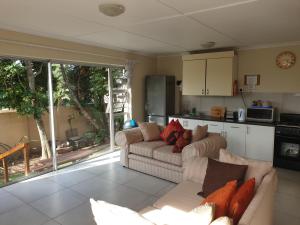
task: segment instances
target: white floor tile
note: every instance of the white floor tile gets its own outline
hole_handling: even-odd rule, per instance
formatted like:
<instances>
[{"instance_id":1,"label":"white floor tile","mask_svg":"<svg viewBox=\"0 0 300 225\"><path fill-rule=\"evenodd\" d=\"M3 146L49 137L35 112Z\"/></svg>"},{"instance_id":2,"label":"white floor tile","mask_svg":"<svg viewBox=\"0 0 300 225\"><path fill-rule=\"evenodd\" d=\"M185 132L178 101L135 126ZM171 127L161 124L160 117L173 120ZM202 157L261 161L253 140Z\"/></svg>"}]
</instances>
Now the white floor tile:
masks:
<instances>
[{"instance_id":1,"label":"white floor tile","mask_svg":"<svg viewBox=\"0 0 300 225\"><path fill-rule=\"evenodd\" d=\"M63 225L96 225L96 224L93 217L90 204L88 201L87 203L86 203L75 208L56 218L55 217L55 221L56 221Z\"/></svg>"},{"instance_id":2,"label":"white floor tile","mask_svg":"<svg viewBox=\"0 0 300 225\"><path fill-rule=\"evenodd\" d=\"M7 225L41 225L49 221L49 218L31 207L32 206L26 205L24 205L12 210L10 210L10 211L0 215L0 224Z\"/></svg>"},{"instance_id":3,"label":"white floor tile","mask_svg":"<svg viewBox=\"0 0 300 225\"><path fill-rule=\"evenodd\" d=\"M31 203L31 206L38 210L39 211L45 214L49 217L52 218L56 217L73 208L81 204L85 201L85 198L78 193L68 189L67 189L60 191Z\"/></svg>"},{"instance_id":4,"label":"white floor tile","mask_svg":"<svg viewBox=\"0 0 300 225\"><path fill-rule=\"evenodd\" d=\"M125 168L114 168L116 169L110 170L99 176L101 177L101 178L115 182L121 184L127 183L128 182L134 178L140 175L141 173Z\"/></svg>"},{"instance_id":5,"label":"white floor tile","mask_svg":"<svg viewBox=\"0 0 300 225\"><path fill-rule=\"evenodd\" d=\"M10 186L8 186L4 189L27 203L37 200L41 198L52 194L64 188L60 185L49 179L40 179L42 180L38 180L32 181L28 180L24 182L15 184Z\"/></svg>"},{"instance_id":6,"label":"white floor tile","mask_svg":"<svg viewBox=\"0 0 300 225\"><path fill-rule=\"evenodd\" d=\"M300 198L291 195L279 193L277 193L275 197L275 210L279 210L283 213L286 213L296 217L300 218L300 214L299 206Z\"/></svg>"},{"instance_id":7,"label":"white floor tile","mask_svg":"<svg viewBox=\"0 0 300 225\"><path fill-rule=\"evenodd\" d=\"M84 181L94 176L94 175L91 174L81 170L76 170L72 171L70 170L68 171L64 171L60 172L56 175L52 176L50 179L63 186L68 187Z\"/></svg>"},{"instance_id":8,"label":"white floor tile","mask_svg":"<svg viewBox=\"0 0 300 225\"><path fill-rule=\"evenodd\" d=\"M95 200L102 200L115 204L133 209L140 204L150 197L150 195L132 188L124 186L119 186L110 192L106 192L108 193L100 198L96 198Z\"/></svg>"},{"instance_id":9,"label":"white floor tile","mask_svg":"<svg viewBox=\"0 0 300 225\"><path fill-rule=\"evenodd\" d=\"M278 181L278 193L283 194L291 195L300 198L300 182L294 182L291 180L284 178L280 178ZM300 177L300 174L299 175ZM300 213L300 210L299 211Z\"/></svg>"},{"instance_id":10,"label":"white floor tile","mask_svg":"<svg viewBox=\"0 0 300 225\"><path fill-rule=\"evenodd\" d=\"M78 192L83 195L87 198L96 198L107 194L108 193L113 192L113 189L119 185L108 180L103 179L100 177L94 177L92 178L79 184L77 184L71 187L71 189Z\"/></svg>"},{"instance_id":11,"label":"white floor tile","mask_svg":"<svg viewBox=\"0 0 300 225\"><path fill-rule=\"evenodd\" d=\"M22 201L11 194L7 192L3 191L1 191L0 194L0 214L1 214L10 210L18 207L24 204ZM1 225L1 220L0 223Z\"/></svg>"},{"instance_id":12,"label":"white floor tile","mask_svg":"<svg viewBox=\"0 0 300 225\"><path fill-rule=\"evenodd\" d=\"M61 225L61 224L53 220L49 221L46 223L42 225Z\"/></svg>"},{"instance_id":13,"label":"white floor tile","mask_svg":"<svg viewBox=\"0 0 300 225\"><path fill-rule=\"evenodd\" d=\"M138 174L140 175L135 177L129 181L125 183L125 185L147 193L153 195L166 187L171 184L171 182L164 180L151 176L143 174Z\"/></svg>"},{"instance_id":14,"label":"white floor tile","mask_svg":"<svg viewBox=\"0 0 300 225\"><path fill-rule=\"evenodd\" d=\"M300 218L298 218L285 212L279 211L280 210L275 210L274 215L274 225L299 225L300 223Z\"/></svg>"}]
</instances>

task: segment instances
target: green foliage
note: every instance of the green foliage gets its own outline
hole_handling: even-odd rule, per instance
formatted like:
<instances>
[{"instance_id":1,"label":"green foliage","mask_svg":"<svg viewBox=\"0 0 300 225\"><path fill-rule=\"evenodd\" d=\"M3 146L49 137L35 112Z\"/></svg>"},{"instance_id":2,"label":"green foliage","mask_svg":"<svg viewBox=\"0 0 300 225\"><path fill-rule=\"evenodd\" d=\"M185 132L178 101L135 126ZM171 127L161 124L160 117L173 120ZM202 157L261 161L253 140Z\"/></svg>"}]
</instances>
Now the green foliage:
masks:
<instances>
[{"instance_id":1,"label":"green foliage","mask_svg":"<svg viewBox=\"0 0 300 225\"><path fill-rule=\"evenodd\" d=\"M15 109L19 114L24 115L31 115L36 118L40 118L45 111L47 111L48 106L47 87L47 64L40 62L33 62L33 73L36 77L35 78L35 92L31 92L30 90L24 61L20 60L2 59L0 62L0 108L4 108Z\"/></svg>"}]
</instances>

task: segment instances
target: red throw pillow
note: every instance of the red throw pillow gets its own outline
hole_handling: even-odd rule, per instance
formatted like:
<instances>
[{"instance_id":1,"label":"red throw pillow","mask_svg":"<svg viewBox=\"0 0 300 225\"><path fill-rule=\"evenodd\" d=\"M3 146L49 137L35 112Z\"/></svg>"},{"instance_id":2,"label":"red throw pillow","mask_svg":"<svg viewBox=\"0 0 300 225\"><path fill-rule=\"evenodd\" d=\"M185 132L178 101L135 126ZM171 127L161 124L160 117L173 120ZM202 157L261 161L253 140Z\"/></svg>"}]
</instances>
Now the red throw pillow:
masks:
<instances>
[{"instance_id":1,"label":"red throw pillow","mask_svg":"<svg viewBox=\"0 0 300 225\"><path fill-rule=\"evenodd\" d=\"M229 206L228 212L228 216L233 219L233 221L234 225L238 224L239 221L245 211L250 203L254 195L255 191L255 178L251 178L242 185L235 194L232 199Z\"/></svg>"},{"instance_id":2,"label":"red throw pillow","mask_svg":"<svg viewBox=\"0 0 300 225\"><path fill-rule=\"evenodd\" d=\"M161 133L160 136L164 142L165 140L165 142L170 145L174 145L175 144L177 140L180 135L180 133L184 131L184 130L178 120L177 121L171 120L171 121L164 129Z\"/></svg>"},{"instance_id":3,"label":"red throw pillow","mask_svg":"<svg viewBox=\"0 0 300 225\"><path fill-rule=\"evenodd\" d=\"M185 130L180 123L178 119L175 121L173 122L175 122L175 126L177 130L181 135Z\"/></svg>"},{"instance_id":4,"label":"red throw pillow","mask_svg":"<svg viewBox=\"0 0 300 225\"><path fill-rule=\"evenodd\" d=\"M187 145L191 143L192 134L191 130L185 130L183 134L178 138L173 149L173 153L181 153L183 148Z\"/></svg>"},{"instance_id":5,"label":"red throw pillow","mask_svg":"<svg viewBox=\"0 0 300 225\"><path fill-rule=\"evenodd\" d=\"M223 216L226 216L231 200L235 193L237 188L237 181L235 180L232 181L228 182L227 181L226 185L212 193L205 199L201 202L201 204L210 203L214 203L216 207L214 219L216 219Z\"/></svg>"}]
</instances>

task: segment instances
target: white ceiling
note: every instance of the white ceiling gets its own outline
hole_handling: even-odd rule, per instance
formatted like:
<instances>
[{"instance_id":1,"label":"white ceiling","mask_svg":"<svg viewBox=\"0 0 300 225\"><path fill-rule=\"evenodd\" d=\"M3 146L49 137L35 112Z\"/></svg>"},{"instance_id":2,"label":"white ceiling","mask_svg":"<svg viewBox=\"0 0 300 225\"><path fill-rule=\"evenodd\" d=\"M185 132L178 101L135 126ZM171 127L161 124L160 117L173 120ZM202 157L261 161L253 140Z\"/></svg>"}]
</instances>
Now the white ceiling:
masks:
<instances>
[{"instance_id":1,"label":"white ceiling","mask_svg":"<svg viewBox=\"0 0 300 225\"><path fill-rule=\"evenodd\" d=\"M7 29L66 40L106 47L114 48L137 52L158 54L182 52L200 49L202 44L208 41L213 41L217 43L216 47L238 47L300 41L300 0L46 0L0 0L0 28ZM112 18L101 14L98 10L98 5L105 2L111 2L123 4L126 8L125 13L118 17Z\"/></svg>"}]
</instances>

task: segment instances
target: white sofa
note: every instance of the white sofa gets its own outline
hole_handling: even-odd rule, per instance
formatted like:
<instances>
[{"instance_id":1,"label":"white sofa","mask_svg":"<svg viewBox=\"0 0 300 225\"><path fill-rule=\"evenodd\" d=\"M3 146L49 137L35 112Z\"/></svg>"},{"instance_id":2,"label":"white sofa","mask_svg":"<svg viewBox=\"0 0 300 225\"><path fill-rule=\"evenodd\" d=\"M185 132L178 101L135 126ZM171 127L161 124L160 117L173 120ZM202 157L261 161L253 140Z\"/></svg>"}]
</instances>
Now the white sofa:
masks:
<instances>
[{"instance_id":1,"label":"white sofa","mask_svg":"<svg viewBox=\"0 0 300 225\"><path fill-rule=\"evenodd\" d=\"M218 134L211 133L205 138L200 141L195 142L185 147L181 153L172 153L173 145L168 145L164 142L160 140L156 141L144 141L140 128L135 128L117 132L115 137L116 142L121 148L121 162L123 166L148 174L177 183L182 181L184 165L190 159L197 157L202 157L219 158L219 150L222 148L226 148L226 140Z\"/></svg>"},{"instance_id":2,"label":"white sofa","mask_svg":"<svg viewBox=\"0 0 300 225\"><path fill-rule=\"evenodd\" d=\"M161 221L164 207L173 208L179 212L186 213L197 207L203 199L203 198L197 195L198 192L202 190L202 184L195 181L201 180L203 175L197 171L199 167L192 163L188 163L187 167L191 166L196 168L187 168L191 171L196 171L192 174L184 175L183 181L152 205L140 211L140 214L147 219L155 224L159 224L166 223L166 221ZM271 171L265 175L259 186L257 187L255 195L239 222L238 225L273 225L273 210L274 196L277 185L277 177L275 169L271 169Z\"/></svg>"}]
</instances>

